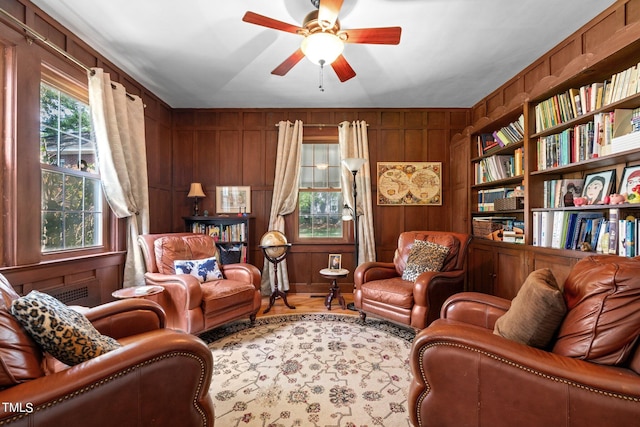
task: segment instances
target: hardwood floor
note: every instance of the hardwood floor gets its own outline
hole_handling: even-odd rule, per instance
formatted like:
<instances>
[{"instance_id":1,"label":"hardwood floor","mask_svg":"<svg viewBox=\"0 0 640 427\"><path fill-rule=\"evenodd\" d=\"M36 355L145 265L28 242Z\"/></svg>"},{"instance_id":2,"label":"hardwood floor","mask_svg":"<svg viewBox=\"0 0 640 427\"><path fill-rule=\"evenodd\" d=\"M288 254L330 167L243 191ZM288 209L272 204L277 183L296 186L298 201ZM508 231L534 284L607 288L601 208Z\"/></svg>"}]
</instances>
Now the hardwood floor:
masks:
<instances>
[{"instance_id":1,"label":"hardwood floor","mask_svg":"<svg viewBox=\"0 0 640 427\"><path fill-rule=\"evenodd\" d=\"M262 301L262 305L257 317L276 315L289 314L326 313L345 314L358 316L358 312L347 309L343 311L336 298L332 302L330 311L324 304L327 294L317 294L297 293L297 294L287 294L287 302L291 305L297 307L293 309L288 308L280 298L276 299L274 304L268 313L265 316L264 311L269 305L269 297L263 297ZM353 302L353 294L349 293L342 293L346 304Z\"/></svg>"}]
</instances>

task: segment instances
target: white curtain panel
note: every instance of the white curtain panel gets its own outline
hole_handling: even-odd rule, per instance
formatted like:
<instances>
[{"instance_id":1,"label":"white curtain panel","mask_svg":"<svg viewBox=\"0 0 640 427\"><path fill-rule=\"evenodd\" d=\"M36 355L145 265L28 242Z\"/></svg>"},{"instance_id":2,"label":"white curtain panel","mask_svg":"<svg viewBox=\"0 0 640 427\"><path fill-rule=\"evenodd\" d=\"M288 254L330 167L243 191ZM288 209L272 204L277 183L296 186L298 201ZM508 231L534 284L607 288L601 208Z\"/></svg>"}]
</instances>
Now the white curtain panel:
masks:
<instances>
[{"instance_id":1,"label":"white curtain panel","mask_svg":"<svg viewBox=\"0 0 640 427\"><path fill-rule=\"evenodd\" d=\"M268 230L276 230L285 233L285 216L294 212L297 205L301 155L303 136L303 121L296 120L293 124L288 121L280 121L279 126L275 176L270 217ZM274 281L274 266L265 257L262 278L261 289L262 295L269 295L275 290ZM278 275L278 289L284 291L289 291L289 282L286 259L279 263L277 271Z\"/></svg>"},{"instance_id":2,"label":"white curtain panel","mask_svg":"<svg viewBox=\"0 0 640 427\"><path fill-rule=\"evenodd\" d=\"M356 212L361 213L358 225L359 246L358 263L376 261L376 254L372 202L371 179L369 159L368 130L366 121L357 121L351 122L345 121L339 124L339 140L341 159L350 158L362 158L368 161L361 167L356 176L357 192L357 207L353 207L353 174L344 165L341 174L343 197L346 204Z\"/></svg>"},{"instance_id":3,"label":"white curtain panel","mask_svg":"<svg viewBox=\"0 0 640 427\"><path fill-rule=\"evenodd\" d=\"M98 166L106 199L117 218L127 218L127 254L124 273L124 287L144 285L144 260L137 242L138 235L149 233L149 208L144 116L144 105L139 97L129 95L121 84L111 81L109 74L97 67L88 71L89 83L89 97L93 126L96 137Z\"/></svg>"}]
</instances>

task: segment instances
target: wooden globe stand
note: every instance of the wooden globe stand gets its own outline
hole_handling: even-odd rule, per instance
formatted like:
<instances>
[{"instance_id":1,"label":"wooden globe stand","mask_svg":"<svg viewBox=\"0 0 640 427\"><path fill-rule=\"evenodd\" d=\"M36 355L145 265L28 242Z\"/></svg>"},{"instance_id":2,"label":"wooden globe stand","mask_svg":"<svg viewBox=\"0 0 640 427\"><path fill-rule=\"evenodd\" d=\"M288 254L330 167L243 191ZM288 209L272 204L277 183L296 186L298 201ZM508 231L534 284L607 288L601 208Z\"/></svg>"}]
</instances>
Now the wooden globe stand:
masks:
<instances>
[{"instance_id":1,"label":"wooden globe stand","mask_svg":"<svg viewBox=\"0 0 640 427\"><path fill-rule=\"evenodd\" d=\"M279 289L278 280L277 268L279 263L286 258L290 244L285 245L261 246L264 254L268 261L274 265L274 289L270 297L269 306L264 310L263 314L268 313L274 304L277 297L281 297L284 303L287 307L291 309L295 309L295 306L293 306L288 303L286 293ZM284 248L283 252L279 255L275 257L268 254L268 251L274 248Z\"/></svg>"}]
</instances>

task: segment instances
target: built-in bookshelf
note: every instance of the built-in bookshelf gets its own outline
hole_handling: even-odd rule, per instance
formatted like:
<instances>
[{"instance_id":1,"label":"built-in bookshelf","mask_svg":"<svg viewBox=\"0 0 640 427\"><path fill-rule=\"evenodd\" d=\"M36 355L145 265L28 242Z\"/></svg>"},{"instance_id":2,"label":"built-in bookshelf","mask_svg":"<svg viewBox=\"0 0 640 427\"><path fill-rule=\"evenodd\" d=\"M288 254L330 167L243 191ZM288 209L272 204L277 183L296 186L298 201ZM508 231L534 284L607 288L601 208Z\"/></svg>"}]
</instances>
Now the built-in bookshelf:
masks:
<instances>
[{"instance_id":1,"label":"built-in bookshelf","mask_svg":"<svg viewBox=\"0 0 640 427\"><path fill-rule=\"evenodd\" d=\"M544 98L531 100L524 105L533 120L531 133L527 139L531 170L528 174L528 220L531 230L526 242L534 246L565 250L634 256L638 233L639 204L629 203L616 193L628 193L621 184L628 171L636 168L640 161L640 135L638 123L640 112L640 88L637 83L640 64L633 64L618 70L602 81L588 81ZM590 77L586 74L575 78L575 84ZM591 188L599 190L595 196L591 196ZM574 187L570 192L569 183Z\"/></svg>"},{"instance_id":2,"label":"built-in bookshelf","mask_svg":"<svg viewBox=\"0 0 640 427\"><path fill-rule=\"evenodd\" d=\"M249 262L248 255L248 249L251 241L252 229L251 225L253 217L243 215L239 216L194 216L184 217L186 231L201 234L207 234L213 237L220 253L221 263L225 264L241 262Z\"/></svg>"}]
</instances>

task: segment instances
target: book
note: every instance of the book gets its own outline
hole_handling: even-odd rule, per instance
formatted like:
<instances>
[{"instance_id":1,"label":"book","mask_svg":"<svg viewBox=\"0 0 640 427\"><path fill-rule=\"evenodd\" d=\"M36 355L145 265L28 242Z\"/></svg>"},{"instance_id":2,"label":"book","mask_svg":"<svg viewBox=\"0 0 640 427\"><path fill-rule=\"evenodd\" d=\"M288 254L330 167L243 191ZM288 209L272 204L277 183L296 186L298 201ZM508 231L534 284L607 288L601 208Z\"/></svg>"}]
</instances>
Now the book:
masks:
<instances>
[{"instance_id":1,"label":"book","mask_svg":"<svg viewBox=\"0 0 640 427\"><path fill-rule=\"evenodd\" d=\"M563 248L566 249L572 249L573 238L577 225L578 221L577 220L578 216L578 212L571 212L568 216L568 222L566 234L564 241Z\"/></svg>"},{"instance_id":2,"label":"book","mask_svg":"<svg viewBox=\"0 0 640 427\"><path fill-rule=\"evenodd\" d=\"M540 246L545 247L551 247L552 240L554 219L553 212L549 211L541 211L541 227L540 232L541 236L540 241Z\"/></svg>"},{"instance_id":3,"label":"book","mask_svg":"<svg viewBox=\"0 0 640 427\"><path fill-rule=\"evenodd\" d=\"M618 254L618 239L619 213L619 209L615 208L609 208L609 247L608 254Z\"/></svg>"},{"instance_id":4,"label":"book","mask_svg":"<svg viewBox=\"0 0 640 427\"><path fill-rule=\"evenodd\" d=\"M566 235L566 225L568 216L568 212L560 211L553 211L553 224L551 244L551 248L562 249L564 241L563 238L563 234Z\"/></svg>"},{"instance_id":5,"label":"book","mask_svg":"<svg viewBox=\"0 0 640 427\"><path fill-rule=\"evenodd\" d=\"M603 214L596 212L579 212L576 219L576 227L572 236L570 249L575 250L580 250L580 244L585 241L585 237L587 232L588 223L594 219L599 218L603 218Z\"/></svg>"},{"instance_id":6,"label":"book","mask_svg":"<svg viewBox=\"0 0 640 427\"><path fill-rule=\"evenodd\" d=\"M608 244L608 233L609 221L603 219L603 221L601 221L600 228L598 234L596 246L596 252L600 253L604 253L603 246L603 245L605 241L605 234L607 238L606 241ZM607 250L608 252L608 248L607 246Z\"/></svg>"}]
</instances>

